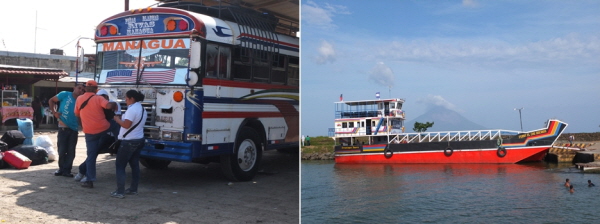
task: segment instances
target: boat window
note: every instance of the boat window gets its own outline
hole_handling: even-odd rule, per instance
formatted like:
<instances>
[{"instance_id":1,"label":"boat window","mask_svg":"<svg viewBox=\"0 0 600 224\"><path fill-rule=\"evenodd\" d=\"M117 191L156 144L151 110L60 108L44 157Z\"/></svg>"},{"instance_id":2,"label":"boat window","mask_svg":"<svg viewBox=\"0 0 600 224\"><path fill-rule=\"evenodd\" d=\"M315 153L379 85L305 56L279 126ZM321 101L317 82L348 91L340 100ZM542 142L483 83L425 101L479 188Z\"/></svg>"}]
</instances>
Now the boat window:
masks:
<instances>
[{"instance_id":1,"label":"boat window","mask_svg":"<svg viewBox=\"0 0 600 224\"><path fill-rule=\"evenodd\" d=\"M347 128L347 122L343 122L342 124L342 128Z\"/></svg>"},{"instance_id":2,"label":"boat window","mask_svg":"<svg viewBox=\"0 0 600 224\"><path fill-rule=\"evenodd\" d=\"M349 128L353 128L354 126L354 122L349 122Z\"/></svg>"},{"instance_id":3,"label":"boat window","mask_svg":"<svg viewBox=\"0 0 600 224\"><path fill-rule=\"evenodd\" d=\"M361 127L365 127L365 123L364 122L365 121L361 122Z\"/></svg>"}]
</instances>

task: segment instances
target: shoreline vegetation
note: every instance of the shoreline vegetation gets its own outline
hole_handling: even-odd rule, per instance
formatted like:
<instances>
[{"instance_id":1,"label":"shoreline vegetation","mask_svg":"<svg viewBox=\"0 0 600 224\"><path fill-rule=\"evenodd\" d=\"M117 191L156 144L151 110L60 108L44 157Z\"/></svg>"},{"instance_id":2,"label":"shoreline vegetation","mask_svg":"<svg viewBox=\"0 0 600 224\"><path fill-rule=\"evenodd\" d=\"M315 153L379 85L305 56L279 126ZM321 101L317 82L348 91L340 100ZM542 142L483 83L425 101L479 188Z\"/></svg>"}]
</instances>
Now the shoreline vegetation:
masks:
<instances>
[{"instance_id":1,"label":"shoreline vegetation","mask_svg":"<svg viewBox=\"0 0 600 224\"><path fill-rule=\"evenodd\" d=\"M301 146L301 160L334 160L335 156L334 149L334 142L331 137L322 136L312 137L311 138L310 146ZM568 142L569 135L573 135L575 138L575 142L585 142L600 141L600 132L596 132L594 133L563 133L556 142L559 143L564 143Z\"/></svg>"}]
</instances>

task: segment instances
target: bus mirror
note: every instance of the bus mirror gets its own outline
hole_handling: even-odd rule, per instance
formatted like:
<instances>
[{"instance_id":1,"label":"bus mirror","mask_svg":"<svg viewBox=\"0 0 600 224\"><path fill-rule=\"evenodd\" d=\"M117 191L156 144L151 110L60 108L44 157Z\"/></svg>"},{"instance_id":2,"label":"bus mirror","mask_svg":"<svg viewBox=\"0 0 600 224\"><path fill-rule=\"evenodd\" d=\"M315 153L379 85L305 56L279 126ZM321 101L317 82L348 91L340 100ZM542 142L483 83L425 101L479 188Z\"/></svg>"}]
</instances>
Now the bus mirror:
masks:
<instances>
[{"instance_id":1,"label":"bus mirror","mask_svg":"<svg viewBox=\"0 0 600 224\"><path fill-rule=\"evenodd\" d=\"M188 76L188 78L186 80L187 85L190 86L194 86L198 81L198 75L197 73L193 71L189 71Z\"/></svg>"},{"instance_id":2,"label":"bus mirror","mask_svg":"<svg viewBox=\"0 0 600 224\"><path fill-rule=\"evenodd\" d=\"M201 43L198 41L191 41L190 54L190 69L197 69L201 67Z\"/></svg>"}]
</instances>

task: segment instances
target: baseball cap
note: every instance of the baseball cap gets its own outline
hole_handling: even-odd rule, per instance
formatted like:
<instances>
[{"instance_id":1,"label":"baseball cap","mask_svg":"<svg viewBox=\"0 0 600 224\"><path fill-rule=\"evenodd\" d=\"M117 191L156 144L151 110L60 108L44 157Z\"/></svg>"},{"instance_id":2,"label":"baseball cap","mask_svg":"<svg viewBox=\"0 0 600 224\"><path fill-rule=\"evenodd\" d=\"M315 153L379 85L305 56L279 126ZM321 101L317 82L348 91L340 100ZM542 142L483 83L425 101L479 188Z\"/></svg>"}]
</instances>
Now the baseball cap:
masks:
<instances>
[{"instance_id":1,"label":"baseball cap","mask_svg":"<svg viewBox=\"0 0 600 224\"><path fill-rule=\"evenodd\" d=\"M96 81L92 80L88 80L85 85L86 87L89 86L95 86L97 87L98 85Z\"/></svg>"},{"instance_id":2,"label":"baseball cap","mask_svg":"<svg viewBox=\"0 0 600 224\"><path fill-rule=\"evenodd\" d=\"M107 95L108 96L109 95L107 91L105 89L101 89L95 94L100 95Z\"/></svg>"}]
</instances>

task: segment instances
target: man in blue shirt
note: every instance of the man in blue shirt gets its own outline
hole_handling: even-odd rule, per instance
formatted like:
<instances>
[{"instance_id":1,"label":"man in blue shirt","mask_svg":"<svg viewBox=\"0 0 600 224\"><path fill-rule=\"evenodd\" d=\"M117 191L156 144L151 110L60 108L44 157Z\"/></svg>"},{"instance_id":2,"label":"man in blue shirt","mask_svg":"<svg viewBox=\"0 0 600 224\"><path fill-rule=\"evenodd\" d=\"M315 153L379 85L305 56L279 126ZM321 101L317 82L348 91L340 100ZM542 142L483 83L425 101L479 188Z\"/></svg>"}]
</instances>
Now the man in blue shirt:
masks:
<instances>
[{"instance_id":1,"label":"man in blue shirt","mask_svg":"<svg viewBox=\"0 0 600 224\"><path fill-rule=\"evenodd\" d=\"M57 118L58 122L57 148L58 152L59 160L58 159L59 170L55 171L54 175L57 176L74 177L71 172L73 161L75 157L75 153L78 137L79 120L74 113L75 104L77 97L85 93L84 86L81 82L74 87L73 92L63 91L59 93L48 101L50 110L52 111L52 115ZM55 106L59 104L58 108Z\"/></svg>"}]
</instances>

